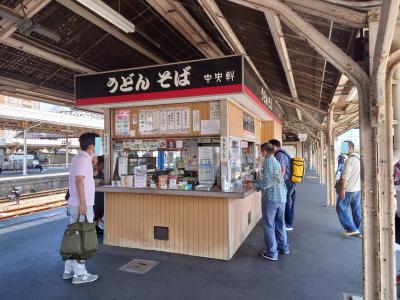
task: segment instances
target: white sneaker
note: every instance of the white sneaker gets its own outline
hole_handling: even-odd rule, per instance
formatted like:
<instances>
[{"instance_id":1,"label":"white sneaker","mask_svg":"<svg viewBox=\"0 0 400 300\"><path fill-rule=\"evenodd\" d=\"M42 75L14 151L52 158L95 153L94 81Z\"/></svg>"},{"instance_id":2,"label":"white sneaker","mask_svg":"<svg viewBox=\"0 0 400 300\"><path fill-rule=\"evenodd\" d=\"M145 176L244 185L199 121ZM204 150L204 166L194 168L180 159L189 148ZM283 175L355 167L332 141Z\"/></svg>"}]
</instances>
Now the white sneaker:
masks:
<instances>
[{"instance_id":1,"label":"white sneaker","mask_svg":"<svg viewBox=\"0 0 400 300\"><path fill-rule=\"evenodd\" d=\"M70 271L64 271L63 275L63 279L66 280L72 278L74 275L74 273Z\"/></svg>"},{"instance_id":2,"label":"white sneaker","mask_svg":"<svg viewBox=\"0 0 400 300\"><path fill-rule=\"evenodd\" d=\"M73 278L72 283L75 284L87 283L95 281L98 279L98 275L96 274L91 274L87 272L80 276L76 275L73 276Z\"/></svg>"},{"instance_id":3,"label":"white sneaker","mask_svg":"<svg viewBox=\"0 0 400 300\"><path fill-rule=\"evenodd\" d=\"M346 236L357 236L361 233L357 230L353 231L345 231L343 234Z\"/></svg>"}]
</instances>

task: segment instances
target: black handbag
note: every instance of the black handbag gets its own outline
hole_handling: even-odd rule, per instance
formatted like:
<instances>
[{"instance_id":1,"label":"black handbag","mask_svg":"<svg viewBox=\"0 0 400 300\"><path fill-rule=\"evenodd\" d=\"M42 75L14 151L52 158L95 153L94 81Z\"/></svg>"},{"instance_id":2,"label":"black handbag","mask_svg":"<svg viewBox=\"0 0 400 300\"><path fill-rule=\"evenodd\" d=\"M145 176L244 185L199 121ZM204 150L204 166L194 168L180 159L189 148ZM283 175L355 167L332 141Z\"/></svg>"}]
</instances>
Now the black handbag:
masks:
<instances>
[{"instance_id":1,"label":"black handbag","mask_svg":"<svg viewBox=\"0 0 400 300\"><path fill-rule=\"evenodd\" d=\"M76 223L69 224L67 228L64 233L60 249L60 253L63 260L73 259L76 260L86 260L94 256L98 249L98 243L95 225L92 223L88 223L86 215L84 222L79 222L80 215L79 214Z\"/></svg>"}]
</instances>

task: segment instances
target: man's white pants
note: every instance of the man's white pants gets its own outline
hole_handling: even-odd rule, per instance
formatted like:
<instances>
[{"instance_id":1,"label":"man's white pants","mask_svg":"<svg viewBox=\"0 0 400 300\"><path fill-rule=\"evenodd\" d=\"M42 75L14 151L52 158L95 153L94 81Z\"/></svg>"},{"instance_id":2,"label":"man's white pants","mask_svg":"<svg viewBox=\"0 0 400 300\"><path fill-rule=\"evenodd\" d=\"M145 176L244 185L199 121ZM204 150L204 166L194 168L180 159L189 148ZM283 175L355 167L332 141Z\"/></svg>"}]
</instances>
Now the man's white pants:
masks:
<instances>
[{"instance_id":1,"label":"man's white pants","mask_svg":"<svg viewBox=\"0 0 400 300\"><path fill-rule=\"evenodd\" d=\"M80 276L86 273L85 261L83 260L79 261L73 260L66 260L65 263L65 268L64 272L69 272L73 273L78 276ZM79 213L79 208L80 207L68 205L68 210L70 217L70 224L75 223L77 220ZM93 223L94 214L93 210L93 206L88 206L87 208L86 217L88 222ZM80 216L80 220L82 223L85 219L85 216Z\"/></svg>"}]
</instances>

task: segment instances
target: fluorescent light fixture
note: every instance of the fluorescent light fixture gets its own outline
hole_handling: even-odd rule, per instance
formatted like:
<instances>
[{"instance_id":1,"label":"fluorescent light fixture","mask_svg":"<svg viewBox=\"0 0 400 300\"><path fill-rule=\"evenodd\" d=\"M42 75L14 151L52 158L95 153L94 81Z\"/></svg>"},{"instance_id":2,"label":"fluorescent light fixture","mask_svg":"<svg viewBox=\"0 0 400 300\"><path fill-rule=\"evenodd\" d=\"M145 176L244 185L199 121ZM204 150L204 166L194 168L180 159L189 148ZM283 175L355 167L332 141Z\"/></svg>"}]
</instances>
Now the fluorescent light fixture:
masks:
<instances>
[{"instance_id":1,"label":"fluorescent light fixture","mask_svg":"<svg viewBox=\"0 0 400 300\"><path fill-rule=\"evenodd\" d=\"M77 1L105 19L127 33L135 32L135 25L120 14L107 5L101 0L77 0Z\"/></svg>"}]
</instances>

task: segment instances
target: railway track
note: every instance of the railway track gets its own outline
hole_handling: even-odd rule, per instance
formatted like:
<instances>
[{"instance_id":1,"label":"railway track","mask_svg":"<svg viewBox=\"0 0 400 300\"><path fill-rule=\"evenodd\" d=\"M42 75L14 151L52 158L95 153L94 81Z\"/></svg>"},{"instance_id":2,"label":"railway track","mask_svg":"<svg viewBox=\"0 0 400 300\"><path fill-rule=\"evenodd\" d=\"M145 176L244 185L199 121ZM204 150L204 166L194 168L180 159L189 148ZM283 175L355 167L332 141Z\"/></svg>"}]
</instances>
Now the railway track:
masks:
<instances>
[{"instance_id":1,"label":"railway track","mask_svg":"<svg viewBox=\"0 0 400 300\"><path fill-rule=\"evenodd\" d=\"M21 196L19 204L13 204L11 203L15 203L15 200L11 201L6 198L0 199L0 204L3 204L4 208L0 207L0 221L3 220L15 217L29 214L55 208L66 206L67 202L64 198L67 189L58 189L56 190L39 192ZM7 203L12 204L7 206L6 207ZM26 201L24 204L24 200ZM48 197L53 196L55 197Z\"/></svg>"},{"instance_id":2,"label":"railway track","mask_svg":"<svg viewBox=\"0 0 400 300\"><path fill-rule=\"evenodd\" d=\"M20 202L25 200L32 199L40 197L58 194L64 193L64 195L67 191L67 188L63 188L61 189L57 189L44 191L21 195L19 199ZM0 203L14 202L17 200L10 200L6 197L1 197L0 199Z\"/></svg>"},{"instance_id":3,"label":"railway track","mask_svg":"<svg viewBox=\"0 0 400 300\"><path fill-rule=\"evenodd\" d=\"M26 207L18 208L9 210L2 212L0 212L0 221L3 220L15 217L29 214L47 210L55 208L64 207L66 206L67 202L66 200L54 200L56 201L51 201L43 203L40 203Z\"/></svg>"}]
</instances>

